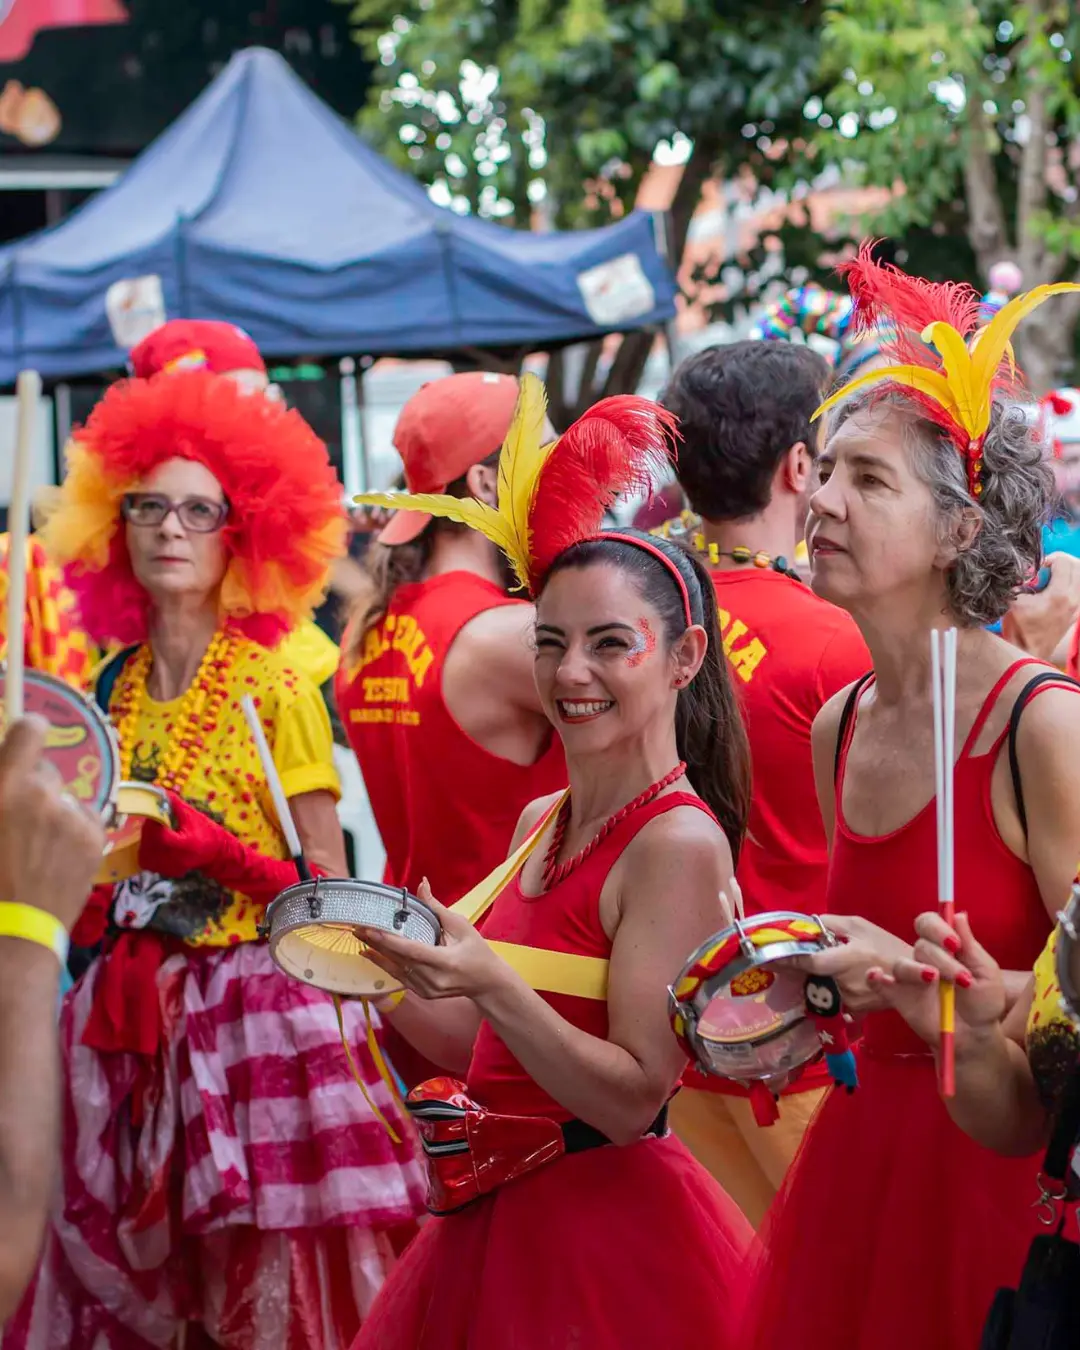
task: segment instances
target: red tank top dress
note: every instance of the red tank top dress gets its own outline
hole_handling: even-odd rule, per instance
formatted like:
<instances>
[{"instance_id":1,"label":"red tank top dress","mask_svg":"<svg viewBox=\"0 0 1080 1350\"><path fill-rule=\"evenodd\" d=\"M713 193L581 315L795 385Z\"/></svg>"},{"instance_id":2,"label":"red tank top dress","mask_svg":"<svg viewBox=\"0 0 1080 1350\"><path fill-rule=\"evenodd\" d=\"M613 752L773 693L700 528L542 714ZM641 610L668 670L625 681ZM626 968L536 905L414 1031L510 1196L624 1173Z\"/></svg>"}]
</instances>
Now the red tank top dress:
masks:
<instances>
[{"instance_id":1,"label":"red tank top dress","mask_svg":"<svg viewBox=\"0 0 1080 1350\"><path fill-rule=\"evenodd\" d=\"M1033 1213L1039 1160L1000 1157L972 1141L952 1123L938 1094L934 1060L926 1047L894 1012L869 1015L859 1058L860 1086L852 1096L833 1091L817 1115L767 1221L763 1265L755 1282L747 1350L810 1350L822 1346L857 1350L975 1350L996 1288L1016 1283L1036 1224ZM998 834L991 806L991 777L1008 728L985 754L970 753L1002 691L1025 661L1017 661L990 691L957 760L955 775L956 906L968 912L979 939L1005 969L1030 970L1052 927L1032 871L1006 847ZM826 900L827 912L860 915L902 937L910 936L916 915L937 905L935 806L933 800L910 821L885 836L865 837L852 832L843 813L843 788L848 749L856 727L857 709L841 742L836 783L836 827Z\"/></svg>"},{"instance_id":2,"label":"red tank top dress","mask_svg":"<svg viewBox=\"0 0 1080 1350\"><path fill-rule=\"evenodd\" d=\"M428 1222L392 1273L352 1350L631 1350L706 1344L719 1350L736 1350L751 1230L740 1211L673 1135L571 1154L503 1187L463 1210ZM552 890L535 897L525 895L515 880L499 896L485 921L486 936L536 947L607 958L612 948L600 922L599 899L606 876L624 849L646 822L678 806L704 807L691 793L673 793L656 799L620 823L584 862ZM467 1081L475 1099L494 1110L568 1120L571 1115L533 1081L490 1027L482 1023ZM602 1039L608 1035L607 1005L596 1001L542 993L565 1021ZM671 902L677 904L677 880L673 878Z\"/></svg>"},{"instance_id":3,"label":"red tank top dress","mask_svg":"<svg viewBox=\"0 0 1080 1350\"><path fill-rule=\"evenodd\" d=\"M453 718L442 696L442 673L446 656L461 628L480 613L498 606L517 604L489 580L468 572L450 572L397 589L385 618L367 633L357 659L339 669L335 689L341 719L358 760L387 856L385 881L414 891L426 875L437 900L449 906L504 860L520 813L530 801L566 787L563 749L554 732L547 750L532 765L519 765L490 753L469 737Z\"/></svg>"}]
</instances>

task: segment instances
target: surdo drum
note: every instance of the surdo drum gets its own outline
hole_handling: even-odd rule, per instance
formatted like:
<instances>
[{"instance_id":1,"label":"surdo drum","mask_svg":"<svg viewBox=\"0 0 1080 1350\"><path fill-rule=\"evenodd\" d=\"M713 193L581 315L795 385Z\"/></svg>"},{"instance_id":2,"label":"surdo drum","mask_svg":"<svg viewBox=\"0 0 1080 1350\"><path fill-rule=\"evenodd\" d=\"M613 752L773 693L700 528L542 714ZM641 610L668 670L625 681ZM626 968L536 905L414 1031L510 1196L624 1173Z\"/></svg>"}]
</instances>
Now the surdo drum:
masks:
<instances>
[{"instance_id":1,"label":"surdo drum","mask_svg":"<svg viewBox=\"0 0 1080 1350\"><path fill-rule=\"evenodd\" d=\"M270 956L286 974L328 992L349 997L378 998L400 991L401 983L365 956L366 948L354 932L357 927L379 929L432 946L439 945L442 925L433 910L405 889L351 879L318 878L288 887L268 906L262 932L269 937Z\"/></svg>"},{"instance_id":2,"label":"surdo drum","mask_svg":"<svg viewBox=\"0 0 1080 1350\"><path fill-rule=\"evenodd\" d=\"M106 884L122 880L138 872L138 853L143 819L154 818L165 824L172 824L167 795L151 784L121 782L119 751L114 729L97 705L61 680L33 669L24 671L24 711L39 716L48 724L44 754L57 771L68 794L100 815L108 832L106 851L94 884ZM3 700L4 672L0 666L0 705Z\"/></svg>"},{"instance_id":3,"label":"surdo drum","mask_svg":"<svg viewBox=\"0 0 1080 1350\"><path fill-rule=\"evenodd\" d=\"M783 958L813 954L835 944L835 939L816 917L790 912L772 912L741 920L710 939L692 954L675 983L668 990L672 1028L687 1054L704 1072L751 1087L756 1083L778 1092L797 1071L820 1056L822 1047L817 1028L807 1017L805 973L775 966Z\"/></svg>"}]
</instances>

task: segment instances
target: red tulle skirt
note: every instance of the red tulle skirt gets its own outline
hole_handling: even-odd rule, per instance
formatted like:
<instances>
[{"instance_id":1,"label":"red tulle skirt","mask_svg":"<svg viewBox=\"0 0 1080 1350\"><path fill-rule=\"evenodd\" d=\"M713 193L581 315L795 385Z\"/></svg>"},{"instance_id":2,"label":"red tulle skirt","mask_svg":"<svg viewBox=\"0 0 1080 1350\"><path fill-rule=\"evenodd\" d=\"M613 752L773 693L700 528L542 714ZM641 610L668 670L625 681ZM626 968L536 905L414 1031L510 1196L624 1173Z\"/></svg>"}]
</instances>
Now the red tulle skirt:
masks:
<instances>
[{"instance_id":1,"label":"red tulle skirt","mask_svg":"<svg viewBox=\"0 0 1080 1350\"><path fill-rule=\"evenodd\" d=\"M465 1210L427 1224L392 1272L352 1350L628 1350L703 1345L718 1350L737 1347L752 1230L740 1211L673 1136L622 1147L604 1147L568 1156L506 1186Z\"/></svg>"},{"instance_id":2,"label":"red tulle skirt","mask_svg":"<svg viewBox=\"0 0 1080 1350\"><path fill-rule=\"evenodd\" d=\"M938 1095L934 1063L925 1051L910 1055L860 1054L860 1086L851 1097L835 1088L816 1117L763 1229L760 1265L749 1292L747 1333L743 1350L975 1350L996 1288L1017 1282L1030 1240L1038 1227L1033 1210L1040 1159L1005 1159L972 1142L951 1121Z\"/></svg>"}]
</instances>

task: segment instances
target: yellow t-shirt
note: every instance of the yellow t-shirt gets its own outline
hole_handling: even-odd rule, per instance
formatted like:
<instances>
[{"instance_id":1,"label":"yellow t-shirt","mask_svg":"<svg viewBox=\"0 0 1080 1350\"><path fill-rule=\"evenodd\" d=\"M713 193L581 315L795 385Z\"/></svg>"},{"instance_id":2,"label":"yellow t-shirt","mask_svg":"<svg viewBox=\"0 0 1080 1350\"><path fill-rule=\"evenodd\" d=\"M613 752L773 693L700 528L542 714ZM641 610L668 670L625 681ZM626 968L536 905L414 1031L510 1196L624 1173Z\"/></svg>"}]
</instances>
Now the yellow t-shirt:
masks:
<instances>
[{"instance_id":1,"label":"yellow t-shirt","mask_svg":"<svg viewBox=\"0 0 1080 1350\"><path fill-rule=\"evenodd\" d=\"M204 733L205 747L183 788L182 796L266 856L285 858L287 851L260 762L239 700L247 693L254 697L287 798L324 789L338 798L341 794L333 762L331 728L324 701L314 682L285 662L280 654L243 640L227 677L228 695L215 730ZM145 872L116 886L112 917L119 928L149 928L175 936L194 946L222 946L255 939L262 909L239 892L229 892L196 871L170 881ZM143 703L131 757L133 779L154 782L183 699L157 703L146 696ZM114 711L122 673L111 695Z\"/></svg>"},{"instance_id":2,"label":"yellow t-shirt","mask_svg":"<svg viewBox=\"0 0 1080 1350\"><path fill-rule=\"evenodd\" d=\"M306 620L285 636L276 651L286 662L304 673L318 686L325 684L336 672L340 657L339 647L311 620Z\"/></svg>"}]
</instances>

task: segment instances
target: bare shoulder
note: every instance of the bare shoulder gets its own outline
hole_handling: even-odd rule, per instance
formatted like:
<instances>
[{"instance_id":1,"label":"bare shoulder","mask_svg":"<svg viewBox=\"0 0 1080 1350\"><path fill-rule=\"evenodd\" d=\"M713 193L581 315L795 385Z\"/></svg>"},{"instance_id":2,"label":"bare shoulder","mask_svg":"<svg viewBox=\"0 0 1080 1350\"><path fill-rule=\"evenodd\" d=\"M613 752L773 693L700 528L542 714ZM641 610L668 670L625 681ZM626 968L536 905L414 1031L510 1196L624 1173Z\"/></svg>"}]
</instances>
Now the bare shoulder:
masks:
<instances>
[{"instance_id":1,"label":"bare shoulder","mask_svg":"<svg viewBox=\"0 0 1080 1350\"><path fill-rule=\"evenodd\" d=\"M813 721L811 733L812 745L816 756L819 751L827 752L830 756L835 752L836 742L845 708L852 693L859 681L852 681L829 698L820 708Z\"/></svg>"},{"instance_id":2,"label":"bare shoulder","mask_svg":"<svg viewBox=\"0 0 1080 1350\"><path fill-rule=\"evenodd\" d=\"M1017 735L1017 751L1024 756L1032 755L1052 761L1070 759L1076 762L1080 756L1080 689L1066 685L1056 686L1050 684L1039 691L1024 707ZM1061 672L1048 665L1025 667L1025 683L1041 670L1062 679Z\"/></svg>"},{"instance_id":3,"label":"bare shoulder","mask_svg":"<svg viewBox=\"0 0 1080 1350\"><path fill-rule=\"evenodd\" d=\"M511 843L509 853L515 852L533 830L563 796L560 791L534 800L527 805L520 814Z\"/></svg>"},{"instance_id":4,"label":"bare shoulder","mask_svg":"<svg viewBox=\"0 0 1080 1350\"><path fill-rule=\"evenodd\" d=\"M624 876L654 876L658 873L666 873L684 885L693 878L716 878L720 883L730 877L734 869L730 846L724 831L711 815L697 807L681 805L653 818L641 828L624 850L619 863Z\"/></svg>"},{"instance_id":5,"label":"bare shoulder","mask_svg":"<svg viewBox=\"0 0 1080 1350\"><path fill-rule=\"evenodd\" d=\"M476 614L461 628L454 641L453 647L462 649L463 654L471 656L488 654L494 646L502 650L508 642L519 643L524 651L530 651L535 618L535 606L527 603L497 604Z\"/></svg>"}]
</instances>

